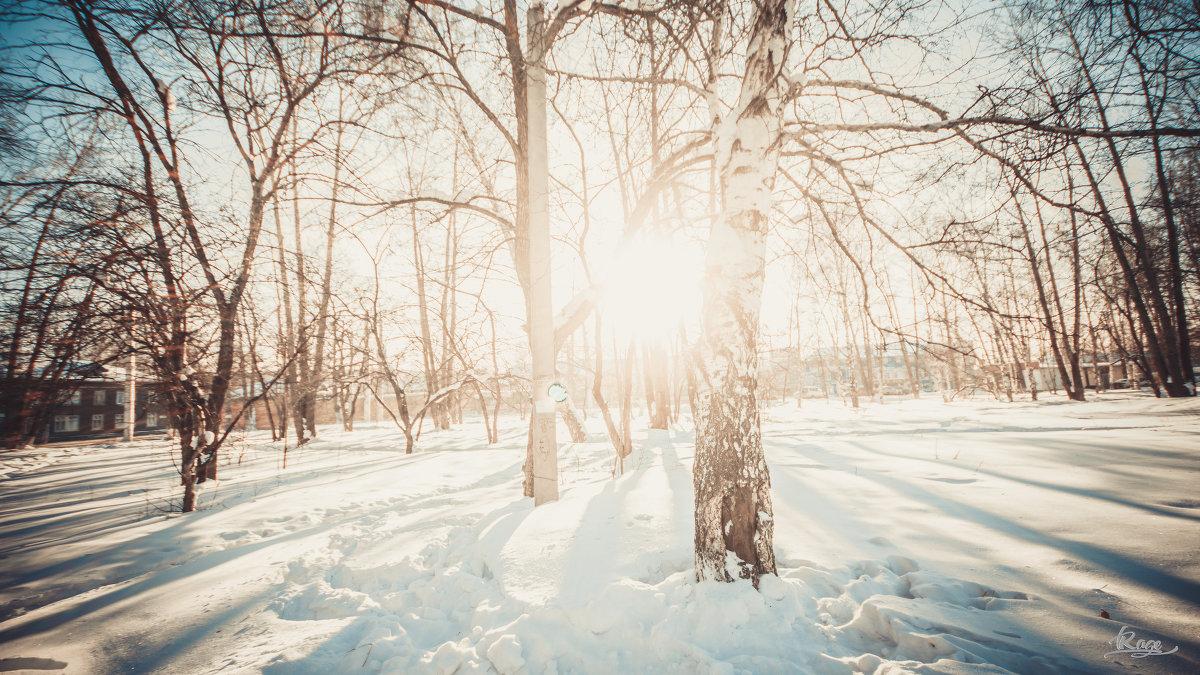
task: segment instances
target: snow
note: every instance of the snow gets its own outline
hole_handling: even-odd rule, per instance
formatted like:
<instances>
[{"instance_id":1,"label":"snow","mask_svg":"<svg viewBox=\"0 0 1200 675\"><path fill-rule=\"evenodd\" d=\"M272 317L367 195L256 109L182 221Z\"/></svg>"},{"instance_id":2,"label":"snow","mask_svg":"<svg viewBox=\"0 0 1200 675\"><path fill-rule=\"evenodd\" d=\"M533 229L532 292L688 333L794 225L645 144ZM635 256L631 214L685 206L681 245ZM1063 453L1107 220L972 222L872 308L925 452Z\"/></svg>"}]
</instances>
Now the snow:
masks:
<instances>
[{"instance_id":1,"label":"snow","mask_svg":"<svg viewBox=\"0 0 1200 675\"><path fill-rule=\"evenodd\" d=\"M489 646L486 653L490 664L500 673L507 675L518 672L525 662L521 655L522 651L519 642L512 635L503 635Z\"/></svg>"},{"instance_id":2,"label":"snow","mask_svg":"<svg viewBox=\"0 0 1200 675\"><path fill-rule=\"evenodd\" d=\"M692 569L691 425L640 434L623 476L611 478L611 448L599 433L586 443L561 446L561 501L536 508L519 494L526 423L506 418L499 445L485 446L482 424L426 433L417 453L405 456L402 434L384 426L348 433L330 428L282 460L282 448L257 433L231 442L223 456L219 481L204 486L194 515L164 513L180 493L167 439L21 451L0 457L0 664L12 668L57 668L66 672L462 673L695 672L910 673L1179 673L1200 671L1200 500L1195 497L1200 401L1157 399L1140 392L1116 392L1076 405L1045 396L1037 403L906 401L858 410L812 400L773 407L762 432L772 476L778 576L765 576L757 591L747 581L696 583ZM1120 635L1125 645L1160 643L1165 655L1111 654Z\"/></svg>"}]
</instances>

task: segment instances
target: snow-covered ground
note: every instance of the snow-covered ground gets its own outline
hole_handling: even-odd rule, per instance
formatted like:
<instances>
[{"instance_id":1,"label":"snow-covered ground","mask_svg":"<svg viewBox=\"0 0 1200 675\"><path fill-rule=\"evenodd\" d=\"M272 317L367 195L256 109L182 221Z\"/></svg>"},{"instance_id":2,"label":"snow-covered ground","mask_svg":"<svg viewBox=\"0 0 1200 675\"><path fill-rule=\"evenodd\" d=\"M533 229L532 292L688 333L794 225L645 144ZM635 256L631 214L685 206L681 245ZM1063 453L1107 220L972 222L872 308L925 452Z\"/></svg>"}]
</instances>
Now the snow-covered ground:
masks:
<instances>
[{"instance_id":1,"label":"snow-covered ground","mask_svg":"<svg viewBox=\"0 0 1200 675\"><path fill-rule=\"evenodd\" d=\"M254 435L228 448L220 484L205 486L199 512L184 516L164 512L179 495L167 440L7 453L0 457L0 672L135 673L571 672L1028 673L1200 673L1200 400L1167 401L1136 393L1111 393L1085 404L910 401L858 410L821 402L772 407L763 423L774 489L779 577L765 577L758 592L746 584L696 583L692 573L691 427L641 434L624 476L611 478L610 450L593 418L593 442L562 446L560 502L535 509L519 495L524 426L507 419L501 444L489 448L478 425L425 435L418 453L405 457L399 433L383 428L346 433L330 429L282 462L281 446ZM1175 653L1142 658L1110 653L1121 628Z\"/></svg>"}]
</instances>

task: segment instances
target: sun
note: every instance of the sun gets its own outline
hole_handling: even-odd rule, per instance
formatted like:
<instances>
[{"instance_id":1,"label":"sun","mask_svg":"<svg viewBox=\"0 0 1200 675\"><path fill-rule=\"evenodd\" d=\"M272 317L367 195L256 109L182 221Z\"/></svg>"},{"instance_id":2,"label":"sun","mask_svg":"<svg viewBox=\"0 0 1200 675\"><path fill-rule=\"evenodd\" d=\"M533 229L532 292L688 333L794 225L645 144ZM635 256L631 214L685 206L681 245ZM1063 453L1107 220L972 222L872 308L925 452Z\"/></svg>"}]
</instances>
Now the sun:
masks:
<instances>
[{"instance_id":1,"label":"sun","mask_svg":"<svg viewBox=\"0 0 1200 675\"><path fill-rule=\"evenodd\" d=\"M618 248L606 267L600 286L600 303L605 321L620 338L669 339L682 324L691 324L699 314L703 257L697 244L665 235L639 235Z\"/></svg>"}]
</instances>

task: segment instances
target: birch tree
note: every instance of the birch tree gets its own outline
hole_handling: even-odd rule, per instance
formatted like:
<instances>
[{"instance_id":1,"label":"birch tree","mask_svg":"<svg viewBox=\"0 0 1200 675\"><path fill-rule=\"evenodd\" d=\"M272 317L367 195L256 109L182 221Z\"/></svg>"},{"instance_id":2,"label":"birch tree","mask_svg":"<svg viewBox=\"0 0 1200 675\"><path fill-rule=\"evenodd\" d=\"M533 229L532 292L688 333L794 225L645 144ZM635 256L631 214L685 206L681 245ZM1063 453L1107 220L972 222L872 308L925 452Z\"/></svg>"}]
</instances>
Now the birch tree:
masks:
<instances>
[{"instance_id":1,"label":"birch tree","mask_svg":"<svg viewBox=\"0 0 1200 675\"><path fill-rule=\"evenodd\" d=\"M781 143L782 109L787 86L785 76L794 0L764 0L757 4L749 38L744 74L736 105L715 132L715 147L724 206L712 230L708 246L699 362L694 479L695 499L695 561L697 578L730 581L734 577L750 579L757 588L759 576L777 572L773 546L773 515L769 474L764 455L756 394L759 322L765 273L766 236Z\"/></svg>"}]
</instances>

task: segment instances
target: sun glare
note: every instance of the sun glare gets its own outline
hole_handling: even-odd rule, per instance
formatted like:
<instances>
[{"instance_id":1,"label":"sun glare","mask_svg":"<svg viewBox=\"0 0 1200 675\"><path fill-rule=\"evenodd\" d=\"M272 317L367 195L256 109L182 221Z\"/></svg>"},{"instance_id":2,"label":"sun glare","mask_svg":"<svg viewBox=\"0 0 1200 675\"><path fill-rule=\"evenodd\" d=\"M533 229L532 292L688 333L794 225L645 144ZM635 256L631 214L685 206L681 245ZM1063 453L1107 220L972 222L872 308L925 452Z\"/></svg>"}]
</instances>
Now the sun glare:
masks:
<instances>
[{"instance_id":1,"label":"sun glare","mask_svg":"<svg viewBox=\"0 0 1200 675\"><path fill-rule=\"evenodd\" d=\"M703 271L703 258L694 245L662 236L639 237L617 250L607 269L601 289L605 321L622 337L667 338L682 323L689 324L698 316L700 301L700 283Z\"/></svg>"}]
</instances>

